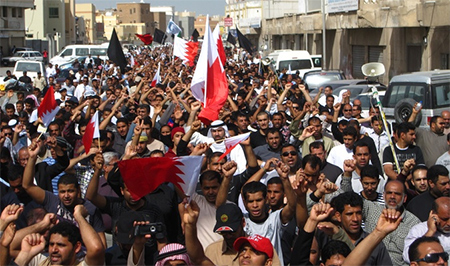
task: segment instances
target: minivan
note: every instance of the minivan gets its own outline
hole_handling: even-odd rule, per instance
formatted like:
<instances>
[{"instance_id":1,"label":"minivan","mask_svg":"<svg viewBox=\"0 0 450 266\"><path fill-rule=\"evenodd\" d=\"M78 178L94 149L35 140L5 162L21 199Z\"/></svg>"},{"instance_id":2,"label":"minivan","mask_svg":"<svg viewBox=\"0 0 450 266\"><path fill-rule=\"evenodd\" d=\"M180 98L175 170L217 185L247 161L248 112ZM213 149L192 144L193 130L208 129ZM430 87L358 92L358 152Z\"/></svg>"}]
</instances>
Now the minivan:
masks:
<instances>
[{"instance_id":1,"label":"minivan","mask_svg":"<svg viewBox=\"0 0 450 266\"><path fill-rule=\"evenodd\" d=\"M57 55L50 59L50 63L54 64L58 64L58 65L66 63L73 59L78 57L87 56L90 54L92 58L96 58L99 55L102 60L107 60L107 54L108 46L103 45L69 45L63 48L61 52Z\"/></svg>"},{"instance_id":2,"label":"minivan","mask_svg":"<svg viewBox=\"0 0 450 266\"><path fill-rule=\"evenodd\" d=\"M419 114L414 122L415 126L426 127L433 116L440 115L442 111L450 109L450 70L436 70L432 71L416 72L394 76L391 80L382 103L388 121L400 123L408 120L412 112L415 102L422 102L421 116Z\"/></svg>"}]
</instances>

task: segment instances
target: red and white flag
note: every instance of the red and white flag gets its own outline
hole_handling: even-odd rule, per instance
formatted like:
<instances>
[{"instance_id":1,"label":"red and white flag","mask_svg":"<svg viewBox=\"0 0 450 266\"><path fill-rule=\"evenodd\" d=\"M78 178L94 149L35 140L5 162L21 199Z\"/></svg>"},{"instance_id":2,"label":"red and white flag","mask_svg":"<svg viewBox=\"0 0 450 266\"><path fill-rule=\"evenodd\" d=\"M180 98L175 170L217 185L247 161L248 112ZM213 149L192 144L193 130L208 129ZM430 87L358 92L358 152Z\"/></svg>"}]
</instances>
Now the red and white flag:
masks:
<instances>
[{"instance_id":1,"label":"red and white flag","mask_svg":"<svg viewBox=\"0 0 450 266\"><path fill-rule=\"evenodd\" d=\"M138 159L123 160L118 162L118 166L122 177L133 199L137 200L154 191L157 187L163 183L168 182L172 183L180 189L186 196L192 196L196 188L201 168L202 156L184 156L182 157L174 157L170 158L166 157L154 157ZM146 175L142 173L152 173Z\"/></svg>"},{"instance_id":2,"label":"red and white flag","mask_svg":"<svg viewBox=\"0 0 450 266\"><path fill-rule=\"evenodd\" d=\"M247 133L241 134L231 137L225 139L224 142L226 149L226 151L220 156L218 161L220 161L224 158L238 145L242 142L249 138L251 132L249 132Z\"/></svg>"},{"instance_id":3,"label":"red and white flag","mask_svg":"<svg viewBox=\"0 0 450 266\"><path fill-rule=\"evenodd\" d=\"M160 71L160 62L158 65L158 69L151 83L151 87L155 87L156 85L157 84L161 82Z\"/></svg>"},{"instance_id":4,"label":"red and white flag","mask_svg":"<svg viewBox=\"0 0 450 266\"><path fill-rule=\"evenodd\" d=\"M190 66L194 66L194 60L197 55L198 51L198 42L190 42L176 36L175 35L173 51L174 56L181 58L184 64L189 64Z\"/></svg>"},{"instance_id":5,"label":"red and white flag","mask_svg":"<svg viewBox=\"0 0 450 266\"><path fill-rule=\"evenodd\" d=\"M218 22L217 24L212 34L213 34L213 38L218 48L218 52L223 66L225 66L226 60L226 56L222 40L220 33L220 27Z\"/></svg>"},{"instance_id":6,"label":"red and white flag","mask_svg":"<svg viewBox=\"0 0 450 266\"><path fill-rule=\"evenodd\" d=\"M219 112L227 100L228 94L228 85L223 65L219 53L217 43L214 39L209 26L209 16L207 16L205 30L204 40L197 65L193 77L191 85L191 89L194 97L203 103L203 108L198 117L205 124L209 125L213 121L218 119Z\"/></svg>"},{"instance_id":7,"label":"red and white flag","mask_svg":"<svg viewBox=\"0 0 450 266\"><path fill-rule=\"evenodd\" d=\"M45 95L41 103L38 108L38 117L42 119L44 126L47 127L49 123L53 120L60 108L58 104L55 99L53 87L54 86L50 86Z\"/></svg>"},{"instance_id":8,"label":"red and white flag","mask_svg":"<svg viewBox=\"0 0 450 266\"><path fill-rule=\"evenodd\" d=\"M85 133L82 139L82 142L84 146L86 155L89 152L93 141L93 139L100 138L99 125L99 121L98 112L97 110L86 127Z\"/></svg>"}]
</instances>

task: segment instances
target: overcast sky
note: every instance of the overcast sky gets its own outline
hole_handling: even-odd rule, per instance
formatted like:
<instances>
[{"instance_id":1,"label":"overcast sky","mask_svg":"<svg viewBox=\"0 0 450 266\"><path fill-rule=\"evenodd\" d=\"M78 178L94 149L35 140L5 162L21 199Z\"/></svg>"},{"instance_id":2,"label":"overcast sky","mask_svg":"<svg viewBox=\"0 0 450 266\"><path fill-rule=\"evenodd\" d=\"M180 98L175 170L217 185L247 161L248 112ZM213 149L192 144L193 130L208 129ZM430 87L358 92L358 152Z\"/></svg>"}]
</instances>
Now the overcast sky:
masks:
<instances>
[{"instance_id":1,"label":"overcast sky","mask_svg":"<svg viewBox=\"0 0 450 266\"><path fill-rule=\"evenodd\" d=\"M217 15L224 15L225 9L225 0L150 0L144 0L145 3L150 3L151 6L175 6L175 11L192 11L196 12L196 15L202 14ZM131 1L123 0L76 0L76 3L93 3L96 7L96 9L115 8L117 3L127 3L140 2L140 0Z\"/></svg>"}]
</instances>

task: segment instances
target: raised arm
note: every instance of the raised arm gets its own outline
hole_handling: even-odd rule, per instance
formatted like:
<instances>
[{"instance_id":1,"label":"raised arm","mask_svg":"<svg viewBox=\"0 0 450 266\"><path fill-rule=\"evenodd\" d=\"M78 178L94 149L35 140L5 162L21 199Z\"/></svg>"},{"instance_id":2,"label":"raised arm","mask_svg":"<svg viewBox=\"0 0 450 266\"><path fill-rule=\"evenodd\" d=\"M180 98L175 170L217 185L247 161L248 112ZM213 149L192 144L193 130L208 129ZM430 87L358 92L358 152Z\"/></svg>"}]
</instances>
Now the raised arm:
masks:
<instances>
[{"instance_id":1,"label":"raised arm","mask_svg":"<svg viewBox=\"0 0 450 266\"><path fill-rule=\"evenodd\" d=\"M182 216L184 225L185 233L185 240L187 252L194 265L209 266L214 266L214 263L205 255L204 250L198 238L197 233L197 229L196 225L200 211L199 207L194 200L190 200L192 201L186 206Z\"/></svg>"},{"instance_id":2,"label":"raised arm","mask_svg":"<svg viewBox=\"0 0 450 266\"><path fill-rule=\"evenodd\" d=\"M281 214L281 220L283 224L287 223L292 220L295 214L296 210L296 206L297 200L296 195L293 189L289 179L289 175L290 167L280 161L277 165L276 169L281 180L282 180L284 192L285 192L285 197L287 198L287 202L286 206L282 209Z\"/></svg>"},{"instance_id":3,"label":"raised arm","mask_svg":"<svg viewBox=\"0 0 450 266\"><path fill-rule=\"evenodd\" d=\"M33 181L35 173L35 165L37 160L37 156L39 152L38 144L33 143L30 147L29 154L29 158L24 170L22 182L22 187L26 190L27 194L31 196L38 204L43 204L45 197L45 191L41 188L39 186L35 185Z\"/></svg>"},{"instance_id":4,"label":"raised arm","mask_svg":"<svg viewBox=\"0 0 450 266\"><path fill-rule=\"evenodd\" d=\"M225 163L222 168L222 171L224 175L224 177L222 181L216 198L216 203L215 201L216 208L226 203L227 198L229 189L230 189L230 184L234 174L237 168L237 166L236 162L232 161Z\"/></svg>"},{"instance_id":5,"label":"raised arm","mask_svg":"<svg viewBox=\"0 0 450 266\"><path fill-rule=\"evenodd\" d=\"M85 218L88 214L86 208L82 205L76 205L74 209L74 217L77 223L81 233L81 236L86 248L86 253L85 260L86 264L91 266L98 265L104 265L105 259L104 252L105 254L105 248L100 237L91 225L87 222Z\"/></svg>"},{"instance_id":6,"label":"raised arm","mask_svg":"<svg viewBox=\"0 0 450 266\"><path fill-rule=\"evenodd\" d=\"M93 203L94 205L100 209L102 209L106 207L107 201L105 196L98 194L98 192L99 178L102 172L104 161L103 157L101 153L102 152L97 152L94 159L94 172L86 192L86 199L87 199Z\"/></svg>"}]
</instances>

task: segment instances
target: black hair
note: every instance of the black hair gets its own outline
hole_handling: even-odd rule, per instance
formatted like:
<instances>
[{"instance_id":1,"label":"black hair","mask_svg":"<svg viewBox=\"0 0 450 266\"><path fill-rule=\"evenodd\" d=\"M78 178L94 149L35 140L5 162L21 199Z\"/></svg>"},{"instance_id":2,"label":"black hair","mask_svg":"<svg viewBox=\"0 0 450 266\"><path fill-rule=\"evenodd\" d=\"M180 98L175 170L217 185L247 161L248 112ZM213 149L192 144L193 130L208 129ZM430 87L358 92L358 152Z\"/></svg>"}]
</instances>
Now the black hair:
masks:
<instances>
[{"instance_id":1,"label":"black hair","mask_svg":"<svg viewBox=\"0 0 450 266\"><path fill-rule=\"evenodd\" d=\"M427 167L424 165L417 165L411 170L411 174L414 180L414 173L419 170L424 170L428 171L428 167Z\"/></svg>"},{"instance_id":2,"label":"black hair","mask_svg":"<svg viewBox=\"0 0 450 266\"><path fill-rule=\"evenodd\" d=\"M24 169L25 168L20 165L16 164L10 164L8 168L8 180L10 181L14 181L22 177L23 175Z\"/></svg>"},{"instance_id":3,"label":"black hair","mask_svg":"<svg viewBox=\"0 0 450 266\"><path fill-rule=\"evenodd\" d=\"M141 104L137 107L143 109L146 109L147 112L150 113L150 106L146 104Z\"/></svg>"},{"instance_id":4,"label":"black hair","mask_svg":"<svg viewBox=\"0 0 450 266\"><path fill-rule=\"evenodd\" d=\"M10 109L14 109L15 111L15 106L11 103L7 103L5 106L5 110Z\"/></svg>"},{"instance_id":5,"label":"black hair","mask_svg":"<svg viewBox=\"0 0 450 266\"><path fill-rule=\"evenodd\" d=\"M212 153L208 153L206 158L207 162L207 164L210 164L213 158L218 157L219 157L224 153L220 152L214 152ZM226 158L227 157L223 158L226 159Z\"/></svg>"},{"instance_id":6,"label":"black hair","mask_svg":"<svg viewBox=\"0 0 450 266\"><path fill-rule=\"evenodd\" d=\"M25 104L29 104L33 107L35 107L35 101L34 100L30 98L26 98L24 101Z\"/></svg>"},{"instance_id":7,"label":"black hair","mask_svg":"<svg viewBox=\"0 0 450 266\"><path fill-rule=\"evenodd\" d=\"M338 240L330 240L322 249L322 253L321 254L323 264L333 256L336 255L343 255L341 256L346 257L350 254L351 250L345 242Z\"/></svg>"},{"instance_id":8,"label":"black hair","mask_svg":"<svg viewBox=\"0 0 450 266\"><path fill-rule=\"evenodd\" d=\"M117 123L124 123L128 125L128 119L124 117L120 117L122 118L117 119L116 124L117 126Z\"/></svg>"},{"instance_id":9,"label":"black hair","mask_svg":"<svg viewBox=\"0 0 450 266\"><path fill-rule=\"evenodd\" d=\"M311 167L311 168L316 169L318 165L320 170L322 163L320 159L320 158L314 155L309 154L304 157L303 156L302 163L302 168L304 169L308 163Z\"/></svg>"},{"instance_id":10,"label":"black hair","mask_svg":"<svg viewBox=\"0 0 450 266\"><path fill-rule=\"evenodd\" d=\"M357 139L358 135L358 134L357 130L353 127L351 126L347 126L343 131L342 135L345 136L351 136L355 139Z\"/></svg>"},{"instance_id":11,"label":"black hair","mask_svg":"<svg viewBox=\"0 0 450 266\"><path fill-rule=\"evenodd\" d=\"M412 123L406 122L402 122L396 126L396 133L398 138L400 138L401 134L406 134L411 130L415 131L415 127Z\"/></svg>"},{"instance_id":12,"label":"black hair","mask_svg":"<svg viewBox=\"0 0 450 266\"><path fill-rule=\"evenodd\" d=\"M436 124L439 117L440 119L441 117L442 116L436 115L432 117L431 118L429 123L430 125L430 127L432 123Z\"/></svg>"},{"instance_id":13,"label":"black hair","mask_svg":"<svg viewBox=\"0 0 450 266\"><path fill-rule=\"evenodd\" d=\"M424 236L417 238L410 246L408 252L409 260L412 261L416 261L420 259L420 256L418 248L423 243L438 243L440 246L440 242L438 238L436 237L431 237Z\"/></svg>"},{"instance_id":14,"label":"black hair","mask_svg":"<svg viewBox=\"0 0 450 266\"><path fill-rule=\"evenodd\" d=\"M350 191L352 192L345 192L335 197L332 203L334 208L337 212L341 213L345 210L345 205L350 205L351 207L355 207L360 206L362 210L363 206L363 202L362 197L355 193L356 192Z\"/></svg>"},{"instance_id":15,"label":"black hair","mask_svg":"<svg viewBox=\"0 0 450 266\"><path fill-rule=\"evenodd\" d=\"M267 186L262 183L258 181L253 181L244 185L242 189L242 194L244 198L245 202L248 198L248 194L252 194L260 192L262 192L264 200L266 198L267 192Z\"/></svg>"},{"instance_id":16,"label":"black hair","mask_svg":"<svg viewBox=\"0 0 450 266\"><path fill-rule=\"evenodd\" d=\"M61 176L57 183L58 187L59 187L60 184L67 185L69 185L74 184L77 189L81 187L80 186L78 182L78 178L75 175L71 174L63 174L65 175Z\"/></svg>"},{"instance_id":17,"label":"black hair","mask_svg":"<svg viewBox=\"0 0 450 266\"><path fill-rule=\"evenodd\" d=\"M279 184L283 185L281 178L277 176L270 178L267 182L267 186L271 184ZM284 191L284 188L283 189Z\"/></svg>"},{"instance_id":18,"label":"black hair","mask_svg":"<svg viewBox=\"0 0 450 266\"><path fill-rule=\"evenodd\" d=\"M222 179L220 173L216 171L212 170L207 170L201 174L200 177L199 181L202 186L204 180L205 181L213 181L211 180L217 179L220 184L222 181Z\"/></svg>"},{"instance_id":19,"label":"black hair","mask_svg":"<svg viewBox=\"0 0 450 266\"><path fill-rule=\"evenodd\" d=\"M272 134L278 133L281 138L281 133L278 129L274 128L268 128L266 134L266 138L268 137L269 133Z\"/></svg>"},{"instance_id":20,"label":"black hair","mask_svg":"<svg viewBox=\"0 0 450 266\"><path fill-rule=\"evenodd\" d=\"M148 156L151 157L153 156L151 155L158 154L162 154L164 157L164 152L160 150L154 149L156 150L151 151L150 155Z\"/></svg>"},{"instance_id":21,"label":"black hair","mask_svg":"<svg viewBox=\"0 0 450 266\"><path fill-rule=\"evenodd\" d=\"M312 122L319 122L321 125L322 121L320 120L321 119L315 116L312 117L311 116L308 120L308 125L311 125Z\"/></svg>"},{"instance_id":22,"label":"black hair","mask_svg":"<svg viewBox=\"0 0 450 266\"><path fill-rule=\"evenodd\" d=\"M309 149L310 153L312 149L317 149L322 148L325 152L325 147L323 142L321 141L315 141L311 143L310 142Z\"/></svg>"},{"instance_id":23,"label":"black hair","mask_svg":"<svg viewBox=\"0 0 450 266\"><path fill-rule=\"evenodd\" d=\"M361 179L365 177L373 178L374 179L379 180L379 173L378 168L372 165L367 165L362 168L360 173Z\"/></svg>"},{"instance_id":24,"label":"black hair","mask_svg":"<svg viewBox=\"0 0 450 266\"><path fill-rule=\"evenodd\" d=\"M78 227L70 222L63 221L58 223L50 229L49 234L49 238L54 234L59 234L63 236L63 237L67 237L69 242L74 246L78 243L76 242L81 242L82 240L80 231Z\"/></svg>"},{"instance_id":25,"label":"black hair","mask_svg":"<svg viewBox=\"0 0 450 266\"><path fill-rule=\"evenodd\" d=\"M353 154L356 154L356 151L357 147L367 147L369 151L369 155L370 154L370 150L369 146L366 142L360 141L358 141L354 144L353 149Z\"/></svg>"},{"instance_id":26,"label":"black hair","mask_svg":"<svg viewBox=\"0 0 450 266\"><path fill-rule=\"evenodd\" d=\"M150 125L151 129L153 127L152 122L150 117L145 117L143 120L143 124L146 125Z\"/></svg>"},{"instance_id":27,"label":"black hair","mask_svg":"<svg viewBox=\"0 0 450 266\"><path fill-rule=\"evenodd\" d=\"M447 176L449 175L449 171L448 170L445 166L441 165L434 165L428 169L427 174L427 180L432 182L435 184L436 184L439 178L439 175L443 176Z\"/></svg>"}]
</instances>

